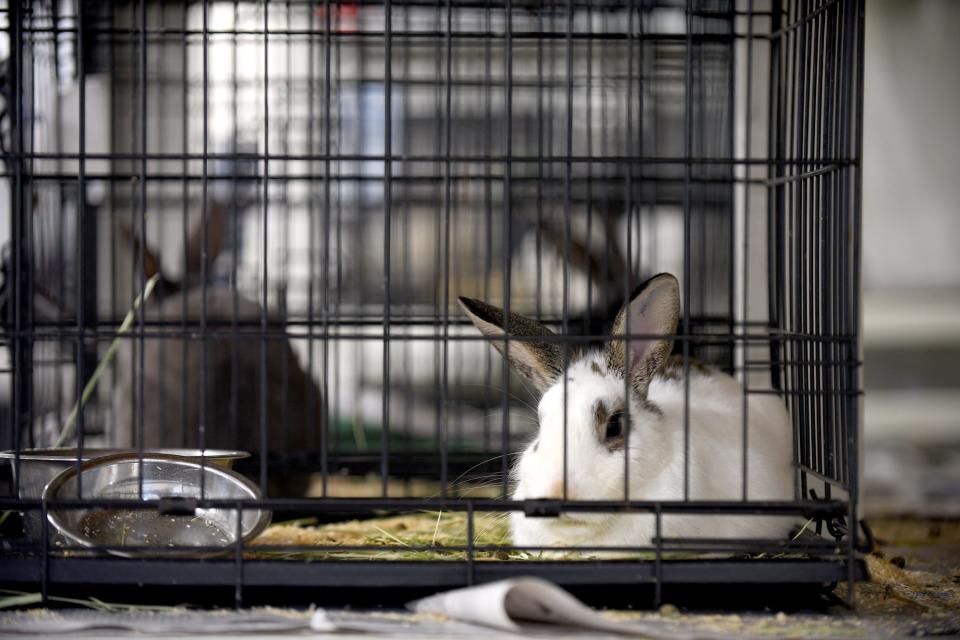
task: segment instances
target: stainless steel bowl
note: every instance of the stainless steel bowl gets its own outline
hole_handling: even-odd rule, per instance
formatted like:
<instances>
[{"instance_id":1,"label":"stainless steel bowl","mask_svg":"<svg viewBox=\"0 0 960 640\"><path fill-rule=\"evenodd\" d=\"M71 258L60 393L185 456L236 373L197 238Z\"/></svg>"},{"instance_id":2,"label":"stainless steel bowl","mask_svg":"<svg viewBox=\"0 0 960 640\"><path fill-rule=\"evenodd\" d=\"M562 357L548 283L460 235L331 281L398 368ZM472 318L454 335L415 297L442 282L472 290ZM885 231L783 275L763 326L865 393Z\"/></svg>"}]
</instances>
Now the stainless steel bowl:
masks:
<instances>
[{"instance_id":1,"label":"stainless steel bowl","mask_svg":"<svg viewBox=\"0 0 960 640\"><path fill-rule=\"evenodd\" d=\"M46 448L44 449L21 449L19 453L19 498L23 500L40 499L47 483L64 470L77 465L78 452L77 448ZM235 461L249 457L249 453L242 451L211 449L202 450L198 449L162 448L158 449L146 449L145 453L174 455L199 460L202 452L207 463L231 469ZM26 510L24 514L24 532L27 540L38 541L42 537L42 518L39 510ZM83 448L80 462L86 462L100 457L122 453L134 453L129 449L103 448ZM0 452L0 460L5 459L10 463L14 480L17 481L17 452L13 450Z\"/></svg>"},{"instance_id":2,"label":"stainless steel bowl","mask_svg":"<svg viewBox=\"0 0 960 640\"><path fill-rule=\"evenodd\" d=\"M60 473L70 467L76 467L78 455L76 448L49 448L45 449L21 449L19 455L19 498L24 499L39 499L47 483ZM203 453L207 463L231 469L235 461L249 457L250 453L239 451L208 449L203 452L199 449L162 448L145 450L145 454L163 454L195 459L199 459ZM100 457L122 453L134 453L134 450L110 448L83 448L81 462L86 462ZM16 451L11 450L0 452L0 460L4 459L9 460L16 481Z\"/></svg>"},{"instance_id":3,"label":"stainless steel bowl","mask_svg":"<svg viewBox=\"0 0 960 640\"><path fill-rule=\"evenodd\" d=\"M126 557L167 555L188 556L214 555L227 551L237 540L237 509L225 508L197 509L193 515L164 515L153 509L89 508L57 508L52 506L48 508L48 519L55 529L73 544L91 547L105 545L125 547L109 552ZM202 465L195 460L165 454L145 454L142 459L136 454L127 453L101 457L83 464L81 468L69 467L48 483L42 494L44 502L78 498L78 479L81 499L114 499L139 500L142 476L142 499L147 500L166 498L201 498L201 477L204 498L252 501L261 497L257 487L241 475L222 467ZM239 531L244 543L259 534L269 523L271 515L267 510L252 508L241 511ZM223 550L195 550L190 547L223 547Z\"/></svg>"}]
</instances>

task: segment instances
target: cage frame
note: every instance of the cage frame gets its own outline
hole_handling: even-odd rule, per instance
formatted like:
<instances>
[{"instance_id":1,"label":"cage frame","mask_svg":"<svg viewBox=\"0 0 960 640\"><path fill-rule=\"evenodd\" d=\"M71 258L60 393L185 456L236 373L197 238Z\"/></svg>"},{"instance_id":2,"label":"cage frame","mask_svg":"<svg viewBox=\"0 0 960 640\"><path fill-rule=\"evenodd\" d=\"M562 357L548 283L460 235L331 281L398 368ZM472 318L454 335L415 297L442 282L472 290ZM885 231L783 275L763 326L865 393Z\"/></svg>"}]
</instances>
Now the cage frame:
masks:
<instances>
[{"instance_id":1,"label":"cage frame","mask_svg":"<svg viewBox=\"0 0 960 640\"><path fill-rule=\"evenodd\" d=\"M468 534L469 543L463 548L449 547L450 551L462 551L466 557L461 561L374 562L368 561L321 561L322 571L314 564L244 559L242 547L237 546L230 559L195 561L160 559L123 560L115 558L78 558L58 557L48 548L47 519L43 518L45 532L39 553L32 556L4 555L0 560L0 572L8 583L39 585L45 601L54 586L102 584L172 586L180 584L232 588L236 605L248 603L244 596L246 587L300 586L305 587L367 587L374 583L381 587L401 587L410 586L437 588L462 586L523 573L543 577L565 585L648 585L654 589L653 603L660 604L662 585L689 584L771 583L820 584L842 581L854 582L866 576L858 554L861 542L857 527L859 479L859 433L854 429L846 433L841 445L844 451L846 482L840 483L809 465L801 465L799 477L823 481L827 490L826 496L789 502L764 501L736 502L713 502L630 501L596 502L557 500L529 500L519 503L472 498L401 499L397 498L345 499L327 497L317 500L270 498L259 501L255 505L277 510L312 510L338 512L386 510L397 511L428 509L467 512L468 526L472 532L474 513L480 511L523 511L529 515L551 516L563 511L582 511L618 509L651 513L655 515L659 532L662 515L674 513L803 513L830 525L843 521L850 524L841 541L803 548L816 557L809 560L770 560L756 561L718 560L663 560L662 553L670 548L669 542L659 541L651 549L655 554L655 560L634 562L590 561L562 562L557 561L477 562L473 556L477 550ZM727 163L735 168L767 166L770 176L761 181L768 191L768 212L778 224L788 216L788 196L791 180L814 177L830 171L830 167L812 168L824 163L803 158L789 157L792 142L785 139L787 127L782 124L787 108L796 108L786 95L797 87L787 87L781 75L788 53L780 48L786 40L784 36L795 30L800 34L808 34L806 25L832 7L842 7L854 34L854 43L844 45L844 64L848 66L850 86L843 88L853 103L843 103L849 124L852 114L863 114L863 0L825 0L819 4L786 0L782 2L798 11L795 22L782 24L781 0L774 0L771 15L771 74L776 81L771 80L768 101L771 141L777 141L773 158L749 158L749 141L747 156L711 160L720 164ZM24 104L19 98L12 105L13 149L5 155L13 167L11 200L14 257L14 327L7 332L14 351L14 414L19 416L23 407L32 407L30 371L32 367L30 345L35 336L30 329L38 326L30 304L24 303L24 296L32 290L29 248L30 244L27 198L31 178L29 163L37 159L36 154L24 150L25 121ZM851 271L841 286L852 285L847 297L851 304L850 316L841 322L847 326L859 325L859 233L861 199L860 152L862 137L862 117L852 117L855 124L847 146L855 151L852 157L833 159L830 166L847 168L853 172L847 210L851 227ZM843 367L844 388L849 390L844 405L847 425L859 425L858 331L838 339L847 360L855 364ZM384 152L373 159L383 162L383 189L385 194L384 263L390 265L391 191L397 183L392 171L394 156L391 150L391 118L385 118ZM8 9L8 29L15 72L14 87L24 86L24 75L20 54L26 44L21 3L16 1ZM91 358L96 358L83 345L84 337L91 334L98 335L98 329L88 326L89 311L80 306L77 310L75 331L61 330L60 337L71 337L81 347L76 350L78 371L89 371ZM501 8L508 17L502 39L506 44L505 60L507 148L510 140L512 88L512 17L515 5L507 0ZM0 498L0 509L35 510L45 516L49 507L111 506L109 501L66 501L49 504L12 498ZM394 32L389 19L391 6L399 3L387 0L384 5L387 21L383 34L385 93L386 112L391 113L391 73L390 54ZM60 155L62 159L78 160L77 188L83 189L87 178L84 172L85 160L104 159L84 151L84 80L80 80L80 153ZM195 154L173 154L166 156L144 152L129 155L128 159L139 163L141 199L146 200L147 159L198 160ZM382 324L384 344L410 337L391 335L393 305L389 277L387 272ZM760 35L753 32L753 0L748 0L748 12L736 11L742 3L734 2L731 23L746 14L747 35L734 32L730 39L745 38L748 43ZM380 470L385 496L391 463L389 433L384 429ZM448 135L446 152L424 160L446 162L445 203L449 214L450 163L459 160L450 152ZM505 193L511 193L511 164L520 160L508 152L503 158L489 156L485 161L489 163L502 162L506 169L502 177ZM78 298L83 300L96 285L91 265L81 266ZM565 184L568 207L570 200L570 166L576 160L569 148L565 156L551 156L550 163L563 162L567 168ZM199 159L203 161L203 173L199 176L204 194L212 177L207 175L207 163L219 156L208 151L204 136L204 149ZM264 195L268 188L270 161L286 159L284 154L258 153L264 165ZM243 510L253 505L212 500L198 500L193 507L218 506ZM682 162L684 169L685 197L689 191L693 158L689 155ZM510 260L505 260L505 310L510 309ZM383 357L384 385L390 387L390 349L385 347ZM145 44L149 31L141 0L141 23L137 35ZM686 56L691 55L690 1L685 5L688 16L686 30ZM846 499L831 498L829 487L840 484L849 493ZM784 312L785 301L771 296L771 313L775 316ZM329 12L325 30L312 30L313 37L323 36L328 47L331 39ZM691 92L688 59L685 118L689 119ZM667 158L651 158L642 153L630 160L636 162L668 162ZM176 505L145 502L139 508L166 508L176 512ZM383 410L385 425L390 423L389 395L384 394ZM310 333L318 339L329 339L328 318L323 318L323 334ZM266 485L267 463L265 456L259 470L262 485ZM94 241L80 234L79 255L86 256L85 243ZM84 198L78 198L80 227L84 228ZM146 330L141 316L138 338L142 340L153 335ZM503 410L508 422L509 391L505 384ZM328 176L331 151L310 159L326 162ZM642 9L651 3L638 0L626 2L632 12L638 2ZM83 28L75 29L78 47L83 50ZM14 429L15 449L21 449L20 429ZM787 174L786 167L809 169L798 175ZM141 72L146 75L146 49L139 61ZM78 56L79 76L84 77L84 55ZM444 35L448 47L453 34L449 23ZM510 197L505 199L505 219L510 220ZM684 330L683 347L688 349L692 338ZM84 3L80 2L77 19L82 25ZM325 181L325 201L330 202L329 181ZM572 1L560 6L573 11L578 4ZM440 465L445 474L450 464L445 456ZM782 232L774 232L771 242L780 242ZM730 183L751 183L751 178L734 179ZM508 246L511 228L508 223L504 228ZM771 347L771 360L776 362L778 350ZM79 415L79 432L83 432L83 411ZM200 333L207 336L209 329L201 322ZM211 33L205 27L200 34L205 40ZM444 316L445 328L456 321ZM144 113L147 109L145 92L141 97ZM267 27L262 34L283 32ZM444 335L446 341L458 340L458 336ZM268 207L264 202L262 214L266 221ZM123 155L110 153L106 156L112 160ZM570 26L566 35L568 40L574 37ZM260 340L261 352L265 354L265 340ZM853 589L848 592L849 603L853 603ZM775 342L774 338L756 338L761 341ZM448 21L452 3L446 5ZM749 123L751 106L747 105L747 119ZM617 156L612 161L621 162L625 159ZM807 486L803 484L802 495L806 494ZM508 337L507 342L523 338ZM261 415L261 424L265 424L266 417ZM267 277L265 260L263 278ZM263 307L267 306L264 290ZM322 4L329 9L331 3L326 2ZM264 109L270 108L265 98ZM642 40L645 36L641 33L636 36ZM266 387L261 378L261 389ZM145 245L145 236L139 239ZM447 97L449 110L449 84Z\"/></svg>"}]
</instances>

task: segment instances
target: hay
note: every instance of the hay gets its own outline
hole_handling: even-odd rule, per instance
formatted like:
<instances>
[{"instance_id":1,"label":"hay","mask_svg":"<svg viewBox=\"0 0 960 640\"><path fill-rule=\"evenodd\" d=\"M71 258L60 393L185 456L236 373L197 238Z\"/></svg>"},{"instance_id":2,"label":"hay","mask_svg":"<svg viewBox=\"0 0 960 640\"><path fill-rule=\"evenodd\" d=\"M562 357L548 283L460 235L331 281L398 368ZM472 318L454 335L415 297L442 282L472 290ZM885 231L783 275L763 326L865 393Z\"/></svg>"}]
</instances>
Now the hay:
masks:
<instances>
[{"instance_id":1,"label":"hay","mask_svg":"<svg viewBox=\"0 0 960 640\"><path fill-rule=\"evenodd\" d=\"M924 614L949 613L955 615L960 612L960 520L901 517L871 519L870 524L879 548L864 558L871 582L858 586L858 597L879 609Z\"/></svg>"},{"instance_id":2,"label":"hay","mask_svg":"<svg viewBox=\"0 0 960 640\"><path fill-rule=\"evenodd\" d=\"M466 558L467 536L467 514L460 512L439 512L433 511L315 526L305 525L304 521L274 524L250 544L254 547L271 547L267 549L251 551L251 557L258 558L310 559L431 560L462 560ZM509 546L509 531L506 513L479 512L474 514L474 532L472 544L477 547L496 546ZM476 560L517 560L530 558L530 554L520 551L496 550L478 550L473 554ZM278 547L296 547L286 551ZM355 547L373 547L359 550Z\"/></svg>"},{"instance_id":3,"label":"hay","mask_svg":"<svg viewBox=\"0 0 960 640\"><path fill-rule=\"evenodd\" d=\"M467 513L425 511L410 514L314 526L312 518L275 524L250 543L251 547L262 547L251 552L249 557L298 560L323 559L354 560L360 559L381 560L465 560L467 556ZM511 545L507 513L479 512L474 514L473 546L481 548L474 551L473 559L486 561L558 559L571 560L617 559L654 560L654 552L552 551L548 550L533 552L509 549L483 549L483 547L507 547ZM663 559L690 559L729 558L734 554L673 551L662 554ZM777 557L807 557L800 554L781 554ZM360 549L356 547L374 547L370 549Z\"/></svg>"},{"instance_id":4,"label":"hay","mask_svg":"<svg viewBox=\"0 0 960 640\"><path fill-rule=\"evenodd\" d=\"M954 577L926 571L903 569L890 562L880 553L873 553L866 557L866 565L871 581L884 587L884 596L915 605L926 611L936 612L941 611L960 612L960 586Z\"/></svg>"}]
</instances>

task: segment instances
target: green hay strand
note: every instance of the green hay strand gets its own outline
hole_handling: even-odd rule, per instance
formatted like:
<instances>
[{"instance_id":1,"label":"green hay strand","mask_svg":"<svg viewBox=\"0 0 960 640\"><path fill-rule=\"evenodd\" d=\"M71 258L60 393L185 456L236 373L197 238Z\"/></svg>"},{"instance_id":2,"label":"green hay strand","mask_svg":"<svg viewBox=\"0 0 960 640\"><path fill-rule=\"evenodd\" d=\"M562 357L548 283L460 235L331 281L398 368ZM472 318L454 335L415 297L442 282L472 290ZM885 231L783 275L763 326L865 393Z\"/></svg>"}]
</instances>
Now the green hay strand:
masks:
<instances>
[{"instance_id":1,"label":"green hay strand","mask_svg":"<svg viewBox=\"0 0 960 640\"><path fill-rule=\"evenodd\" d=\"M79 401L75 403L54 446L61 447L73 434L74 428L79 412L86 404L95 389L97 384L114 357L119 346L122 335L128 332L133 324L136 314L142 303L148 300L161 276L155 273L146 283L142 295L138 295L117 331L117 335L112 341L100 362L84 388Z\"/></svg>"}]
</instances>

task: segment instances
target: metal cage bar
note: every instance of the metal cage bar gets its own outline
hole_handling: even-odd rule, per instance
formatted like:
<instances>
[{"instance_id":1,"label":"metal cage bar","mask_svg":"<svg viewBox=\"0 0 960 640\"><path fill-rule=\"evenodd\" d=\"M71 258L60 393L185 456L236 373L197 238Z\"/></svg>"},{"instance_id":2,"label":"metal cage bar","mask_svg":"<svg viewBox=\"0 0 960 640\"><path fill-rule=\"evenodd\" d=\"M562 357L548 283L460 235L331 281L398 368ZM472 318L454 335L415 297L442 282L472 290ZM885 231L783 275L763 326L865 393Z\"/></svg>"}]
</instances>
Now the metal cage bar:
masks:
<instances>
[{"instance_id":1,"label":"metal cage bar","mask_svg":"<svg viewBox=\"0 0 960 640\"><path fill-rule=\"evenodd\" d=\"M0 351L13 365L0 370L0 431L11 467L0 475L0 509L22 512L0 529L11 551L0 558L0 582L38 584L44 595L64 585L180 584L229 587L237 607L255 600L250 587L337 586L445 587L531 572L567 584L647 584L656 604L669 584L854 581L863 575L858 555L860 235L864 3L860 0L627 0L623 2L310 2L80 2L71 10L52 0L17 0L1 12L8 53L0 127L10 249L4 253ZM124 543L78 546L57 537L50 514L101 509L178 516L216 508L234 513L230 534L241 540L243 515L260 511L327 523L425 510L464 516L462 544L347 544L281 561L235 541L220 558L118 558ZM583 496L578 372L603 365L596 344L624 344L624 364L663 334L637 323L645 310L630 303L636 284L667 270L679 276L682 305L672 339L680 394L682 471L668 497L645 494L634 459L651 409L626 363L616 379L624 419L616 494ZM729 497L705 498L695 464L698 361L706 361L736 387L738 456L727 465L740 478ZM490 512L516 523L533 518L649 518L650 534L622 544L492 544L482 538ZM544 438L535 368L539 352L555 353L561 428L559 489L546 498L518 493L521 459ZM754 426L768 404L782 401L789 412L793 498L757 499ZM151 497L144 464L151 449L199 447L200 491L187 506ZM79 475L74 494L41 501L31 449L52 446L79 397L75 447L64 460ZM820 537L687 536L673 523L696 516L757 522L774 515L807 520ZM89 494L86 459L109 444L138 454L137 495L121 500ZM260 499L239 501L210 494L206 472L216 465L207 448L250 450L236 470L258 480ZM482 336L457 306L458 295L498 305ZM434 552L445 560L354 560L353 552ZM630 560L536 557L551 552L631 552ZM676 559L677 552L731 554L730 559ZM303 545L259 548L263 552L307 553ZM610 323L623 307L624 332L614 335ZM777 551L802 555L796 559L762 559Z\"/></svg>"}]
</instances>

